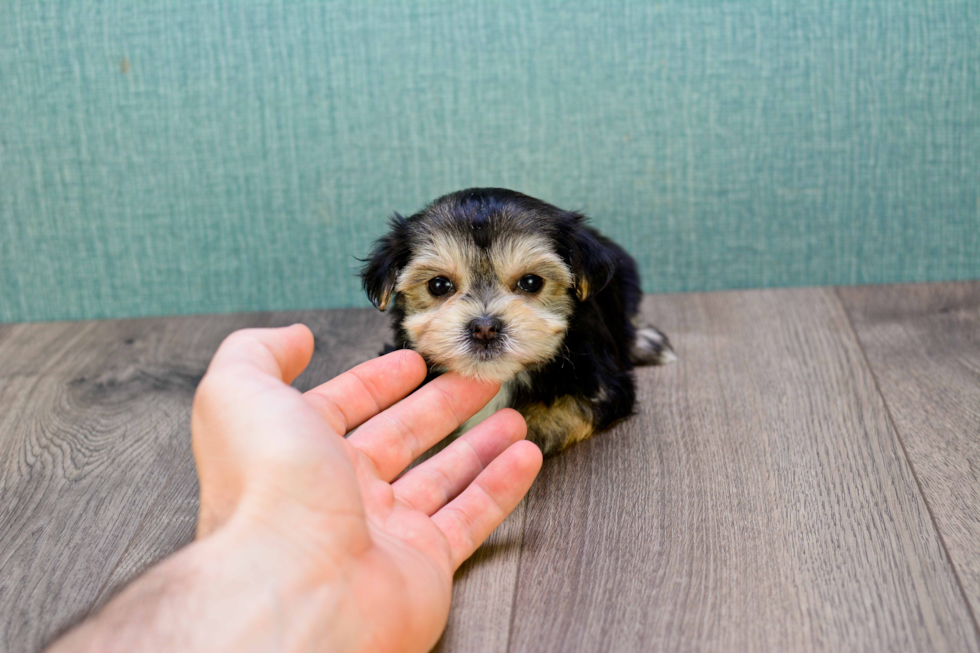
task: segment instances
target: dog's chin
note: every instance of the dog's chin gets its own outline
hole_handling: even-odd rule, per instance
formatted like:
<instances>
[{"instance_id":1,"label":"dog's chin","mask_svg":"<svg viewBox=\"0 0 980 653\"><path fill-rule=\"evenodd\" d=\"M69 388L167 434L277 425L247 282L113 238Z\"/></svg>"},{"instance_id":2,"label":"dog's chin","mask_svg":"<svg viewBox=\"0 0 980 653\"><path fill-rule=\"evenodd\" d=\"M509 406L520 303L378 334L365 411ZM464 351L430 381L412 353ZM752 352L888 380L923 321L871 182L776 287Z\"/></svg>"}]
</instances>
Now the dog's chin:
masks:
<instances>
[{"instance_id":1,"label":"dog's chin","mask_svg":"<svg viewBox=\"0 0 980 653\"><path fill-rule=\"evenodd\" d=\"M525 365L512 356L502 352L490 350L480 349L440 363L439 367L447 371L483 381L489 381L503 384L513 379L525 369Z\"/></svg>"}]
</instances>

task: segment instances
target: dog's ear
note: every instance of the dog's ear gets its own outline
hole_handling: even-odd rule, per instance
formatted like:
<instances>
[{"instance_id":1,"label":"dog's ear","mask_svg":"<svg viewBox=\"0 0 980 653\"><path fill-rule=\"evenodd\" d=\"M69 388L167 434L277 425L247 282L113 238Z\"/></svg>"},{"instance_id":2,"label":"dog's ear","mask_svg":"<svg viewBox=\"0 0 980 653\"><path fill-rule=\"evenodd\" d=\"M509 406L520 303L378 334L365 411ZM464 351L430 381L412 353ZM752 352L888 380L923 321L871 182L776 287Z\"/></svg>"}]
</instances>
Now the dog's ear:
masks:
<instances>
[{"instance_id":1,"label":"dog's ear","mask_svg":"<svg viewBox=\"0 0 980 653\"><path fill-rule=\"evenodd\" d=\"M391 219L389 225L389 233L377 240L361 272L362 285L369 298L376 308L384 312L394 294L399 272L408 263L409 253L407 220L396 213Z\"/></svg>"},{"instance_id":2,"label":"dog's ear","mask_svg":"<svg viewBox=\"0 0 980 653\"><path fill-rule=\"evenodd\" d=\"M560 238L564 239L569 263L575 279L575 292L579 301L584 301L604 289L612 279L616 270L616 253L605 243L603 238L585 225L583 216L575 215L569 227Z\"/></svg>"}]
</instances>

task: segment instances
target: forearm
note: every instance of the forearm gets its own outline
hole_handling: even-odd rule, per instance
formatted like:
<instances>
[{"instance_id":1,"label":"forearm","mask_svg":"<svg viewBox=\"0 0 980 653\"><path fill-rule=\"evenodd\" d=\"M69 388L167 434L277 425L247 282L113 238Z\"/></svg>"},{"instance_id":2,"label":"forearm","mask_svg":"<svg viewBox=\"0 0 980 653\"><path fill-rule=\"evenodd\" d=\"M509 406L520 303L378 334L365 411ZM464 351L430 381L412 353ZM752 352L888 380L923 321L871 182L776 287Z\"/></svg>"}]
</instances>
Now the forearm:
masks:
<instances>
[{"instance_id":1,"label":"forearm","mask_svg":"<svg viewBox=\"0 0 980 653\"><path fill-rule=\"evenodd\" d=\"M52 646L50 653L73 651L230 651L355 650L358 645L355 622L340 579L325 583L258 538L226 529L191 544L149 570L94 615Z\"/></svg>"}]
</instances>

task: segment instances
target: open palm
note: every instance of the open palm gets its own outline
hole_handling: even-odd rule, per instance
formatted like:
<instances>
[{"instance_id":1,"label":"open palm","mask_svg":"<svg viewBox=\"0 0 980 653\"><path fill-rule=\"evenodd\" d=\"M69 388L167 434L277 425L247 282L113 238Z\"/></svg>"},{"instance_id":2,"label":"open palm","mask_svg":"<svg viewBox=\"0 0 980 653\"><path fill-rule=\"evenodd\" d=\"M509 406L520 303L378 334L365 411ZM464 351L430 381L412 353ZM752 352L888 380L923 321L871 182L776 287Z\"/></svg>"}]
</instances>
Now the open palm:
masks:
<instances>
[{"instance_id":1,"label":"open palm","mask_svg":"<svg viewBox=\"0 0 980 653\"><path fill-rule=\"evenodd\" d=\"M513 410L502 410L432 458L399 477L414 460L484 406L498 390L498 386L446 374L407 397L423 380L427 368L415 352L402 351L369 361L302 395L289 385L310 362L314 338L306 327L296 325L283 329L246 330L231 335L218 350L196 396L192 419L193 446L201 484L200 539L223 527L260 524L286 555L303 560L309 580L324 587L320 603L309 610L313 631L320 611L321 624L343 629L342 640L355 650L426 650L434 644L447 621L453 573L517 505L540 468L542 455L534 445L523 440L526 430L522 417Z\"/></svg>"}]
</instances>

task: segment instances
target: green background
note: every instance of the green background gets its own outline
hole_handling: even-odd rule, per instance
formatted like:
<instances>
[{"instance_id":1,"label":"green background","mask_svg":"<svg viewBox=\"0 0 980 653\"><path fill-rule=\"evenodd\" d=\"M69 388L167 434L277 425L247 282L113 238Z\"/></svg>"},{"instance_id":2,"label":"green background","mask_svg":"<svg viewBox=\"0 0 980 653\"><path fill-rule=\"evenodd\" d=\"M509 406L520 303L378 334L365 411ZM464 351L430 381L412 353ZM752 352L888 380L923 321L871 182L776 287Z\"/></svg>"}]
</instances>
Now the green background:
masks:
<instances>
[{"instance_id":1,"label":"green background","mask_svg":"<svg viewBox=\"0 0 980 653\"><path fill-rule=\"evenodd\" d=\"M0 13L0 321L367 305L353 272L392 210L408 214L442 193L478 184L510 187L586 214L637 257L648 292L772 286L980 278L980 2L935 0L594 2L525 0L497 2L180 2L4 0Z\"/></svg>"}]
</instances>

